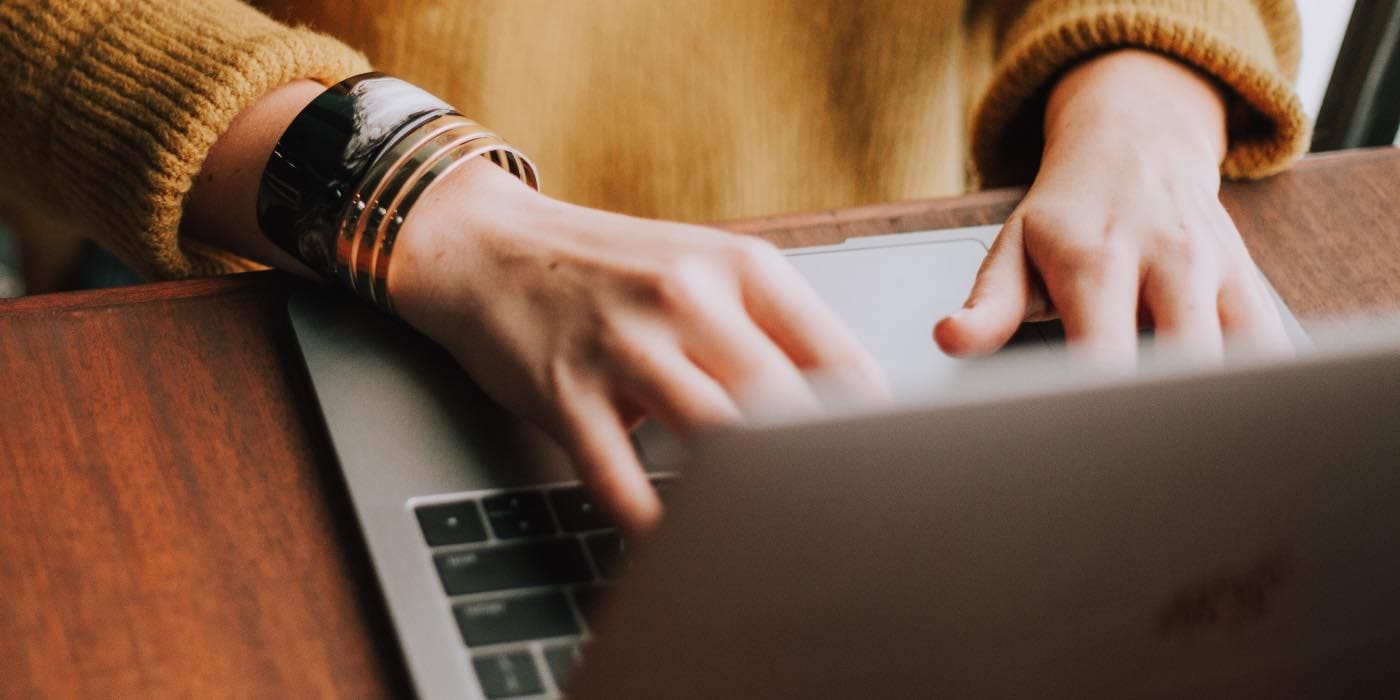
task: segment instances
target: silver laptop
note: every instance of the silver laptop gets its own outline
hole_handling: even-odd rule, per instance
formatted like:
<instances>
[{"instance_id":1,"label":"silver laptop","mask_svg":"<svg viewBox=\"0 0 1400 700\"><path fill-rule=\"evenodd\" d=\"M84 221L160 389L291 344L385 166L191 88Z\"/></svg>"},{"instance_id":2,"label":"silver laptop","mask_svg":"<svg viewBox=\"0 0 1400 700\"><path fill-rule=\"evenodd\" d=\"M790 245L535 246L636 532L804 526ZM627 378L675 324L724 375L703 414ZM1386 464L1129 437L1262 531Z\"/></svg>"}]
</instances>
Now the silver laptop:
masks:
<instances>
[{"instance_id":1,"label":"silver laptop","mask_svg":"<svg viewBox=\"0 0 1400 700\"><path fill-rule=\"evenodd\" d=\"M674 453L659 435L638 440L664 501L685 492L659 539L627 575L634 556L577 485L564 455L539 432L505 415L469 383L445 353L395 321L330 292L295 295L289 311L412 678L423 697L558 697L589 644L580 693L599 697L664 696L732 696L892 694L923 688L1096 688L1172 692L1229 673L1196 663L1201 648L1229 648L1215 636L1188 634L1182 648L1138 646L1094 660L1064 654L1102 648L1049 642L1063 617L1079 610L1081 641L1113 645L1131 617L1159 604L1145 570L1113 571L1113 559L1136 552L1140 566L1194 566L1193 576L1235 576L1215 548L1258 545L1261 532L1230 530L1228 520L1204 518L1199 553L1132 529L1110 483L1072 494L1070 490L1121 457L1074 453L1111 440L1086 440L1083 431L1042 435L1010 431L1027 413L997 401L965 414L960 409L893 418L878 442L864 445L860 423L821 430L822 435L848 435L823 462L769 448L766 435L717 442L679 490ZM998 226L855 239L843 245L789 251L792 261L884 366L901 396L926 395L964 375L969 365L940 355L928 336L932 322L961 306ZM1187 513L1228 501L1222 497L1198 503L1180 489L1212 485L1220 470L1190 470L1170 451L1154 453L1149 440L1122 472L1144 480L1124 494L1140 500L1158 481ZM1132 423L1147 412L1105 412L1079 396L1080 412L1042 405L1056 421L1029 423L1036 428L1091 417ZM1043 506L996 493L1011 477L1032 472L1048 499ZM933 449L924 438L945 432L919 423L961 415L956 451ZM1314 652L1303 619L1292 619L1282 648L1297 661ZM937 514L880 508L881 499L917 495ZM1278 559L1259 559L1294 576L1308 562L1282 548ZM1233 446L1213 432L1202 409L1193 414L1204 442ZM1022 343L1049 344L1054 328L1027 328ZM1288 480L1297 489L1273 496L1304 500L1319 484ZM1155 406L1145 389L1125 390L1129 408ZM762 488L746 489L734 472L766 472ZM1163 568L1155 586L1179 586L1183 572ZM702 554L682 579L667 563ZM1042 471L1069 475L1062 488L1046 484ZM1255 648L1254 667L1283 658ZM1077 503L1074 517L1057 526L1065 503ZM1122 426L1128 434L1151 432L1151 422ZM827 687L807 684L834 674L845 680ZM785 557L765 563L765 553L780 544ZM952 557L953 568L928 559L931 552ZM1291 333L1301 342L1301 329L1284 308ZM908 566L867 568L872 558ZM925 470L916 478L907 474L911 458ZM778 432L772 445L787 445L792 433ZM1144 468L1175 463L1148 479ZM1050 606L1038 611L1023 608L1031 599ZM595 642L595 623L612 630Z\"/></svg>"},{"instance_id":2,"label":"silver laptop","mask_svg":"<svg viewBox=\"0 0 1400 700\"><path fill-rule=\"evenodd\" d=\"M669 507L667 526L640 548L631 571L610 596L570 693L580 698L1400 698L1400 341L1386 342L1217 372L1161 371L1152 376L1042 389L1002 387L981 398L962 398L882 414L711 436L702 443Z\"/></svg>"}]
</instances>

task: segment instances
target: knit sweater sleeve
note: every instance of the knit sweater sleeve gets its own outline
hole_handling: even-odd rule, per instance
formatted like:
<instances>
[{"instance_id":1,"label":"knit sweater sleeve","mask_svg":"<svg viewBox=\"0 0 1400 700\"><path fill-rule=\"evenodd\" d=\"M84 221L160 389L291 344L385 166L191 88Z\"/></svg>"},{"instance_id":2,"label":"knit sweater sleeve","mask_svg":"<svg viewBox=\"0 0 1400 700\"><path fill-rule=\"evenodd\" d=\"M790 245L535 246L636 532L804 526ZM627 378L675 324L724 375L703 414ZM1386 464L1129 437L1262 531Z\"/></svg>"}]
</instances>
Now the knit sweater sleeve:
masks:
<instances>
[{"instance_id":1,"label":"knit sweater sleeve","mask_svg":"<svg viewBox=\"0 0 1400 700\"><path fill-rule=\"evenodd\" d=\"M183 204L210 148L242 109L273 88L302 77L329 84L367 68L362 56L324 35L279 24L238 0L5 0L0 5L0 91L0 131L10 143L0 150L0 193L8 205L90 235L147 277L171 278L224 271L238 266L236 259L179 238Z\"/></svg>"},{"instance_id":2,"label":"knit sweater sleeve","mask_svg":"<svg viewBox=\"0 0 1400 700\"><path fill-rule=\"evenodd\" d=\"M1229 178L1258 178L1285 169L1308 147L1309 127L1300 102L1292 88L1300 59L1300 24L1293 0L996 0L982 5L993 13L995 64L993 76L973 108L971 125L972 159L984 187L1025 182L1034 176L1043 146L1043 112L1050 87L1063 72L1083 59L1114 48L1135 47L1161 52L1193 66L1222 84L1229 94L1228 149L1221 173Z\"/></svg>"}]
</instances>

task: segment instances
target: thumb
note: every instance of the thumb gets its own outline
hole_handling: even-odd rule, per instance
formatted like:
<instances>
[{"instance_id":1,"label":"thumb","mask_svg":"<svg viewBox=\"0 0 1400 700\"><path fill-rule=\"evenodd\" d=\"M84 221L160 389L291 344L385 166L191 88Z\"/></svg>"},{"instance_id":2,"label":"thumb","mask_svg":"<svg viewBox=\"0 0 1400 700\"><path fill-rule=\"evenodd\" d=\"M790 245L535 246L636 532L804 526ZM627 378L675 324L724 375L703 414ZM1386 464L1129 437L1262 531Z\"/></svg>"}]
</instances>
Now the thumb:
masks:
<instances>
[{"instance_id":1,"label":"thumb","mask_svg":"<svg viewBox=\"0 0 1400 700\"><path fill-rule=\"evenodd\" d=\"M974 287L962 309L938 322L933 329L934 340L945 353L957 357L985 355L998 350L1012 337L1025 318L1031 294L1020 217L1014 217L1007 221L979 270Z\"/></svg>"}]
</instances>

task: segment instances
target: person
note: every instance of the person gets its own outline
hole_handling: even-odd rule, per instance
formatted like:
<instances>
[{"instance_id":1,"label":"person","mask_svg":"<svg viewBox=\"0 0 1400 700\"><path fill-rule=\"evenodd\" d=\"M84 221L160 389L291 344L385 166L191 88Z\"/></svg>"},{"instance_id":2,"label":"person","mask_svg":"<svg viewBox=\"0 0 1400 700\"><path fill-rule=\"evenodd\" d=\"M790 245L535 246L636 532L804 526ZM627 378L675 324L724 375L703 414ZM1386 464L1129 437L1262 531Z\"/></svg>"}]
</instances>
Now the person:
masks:
<instances>
[{"instance_id":1,"label":"person","mask_svg":"<svg viewBox=\"0 0 1400 700\"><path fill-rule=\"evenodd\" d=\"M1061 317L1071 346L1104 364L1131 364L1140 319L1199 358L1219 358L1223 333L1279 344L1282 326L1218 193L1221 177L1258 178L1286 168L1305 147L1308 126L1290 86L1300 57L1297 9L1286 0L754 0L438 1L266 0L258 9L234 0L7 0L0 8L0 133L0 212L36 245L86 232L151 279L247 270L255 262L306 273L315 249L276 243L273 229L302 237L295 201L286 226L259 216L277 150L302 148L288 134L330 86L372 65L444 96L460 113L508 133L492 159L472 158L424 189L401 226L379 294L407 321L446 347L491 397L542 426L568 450L604 506L635 530L655 522L660 508L635 459L626 432L641 416L654 416L681 433L743 417L741 396L757 390L805 396L804 371L821 370L877 394L884 380L868 355L770 245L692 223L779 212L953 194L977 185L1032 184L987 258L964 309L935 325L936 342L955 356L991 352L1025 319ZM552 198L531 189L536 165Z\"/></svg>"}]
</instances>

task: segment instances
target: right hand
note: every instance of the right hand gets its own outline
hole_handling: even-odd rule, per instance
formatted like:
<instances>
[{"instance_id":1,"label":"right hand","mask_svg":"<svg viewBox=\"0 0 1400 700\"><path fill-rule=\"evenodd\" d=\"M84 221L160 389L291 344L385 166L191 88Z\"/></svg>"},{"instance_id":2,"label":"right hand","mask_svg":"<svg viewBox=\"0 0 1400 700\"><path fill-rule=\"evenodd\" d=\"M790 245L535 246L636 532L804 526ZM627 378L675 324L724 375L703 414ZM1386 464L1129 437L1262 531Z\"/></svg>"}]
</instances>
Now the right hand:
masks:
<instances>
[{"instance_id":1,"label":"right hand","mask_svg":"<svg viewBox=\"0 0 1400 700\"><path fill-rule=\"evenodd\" d=\"M654 526L662 510L629 440L629 430L648 415L682 436L707 426L742 420L746 399L756 396L816 404L803 372L815 371L868 396L887 396L884 378L874 361L774 247L761 240L696 226L638 219L574 206L543 197L483 160L460 168L432 190L410 213L396 246L389 284L397 312L407 321L448 349L483 390L500 404L539 425L570 453L582 480L624 529L635 532Z\"/></svg>"}]
</instances>

